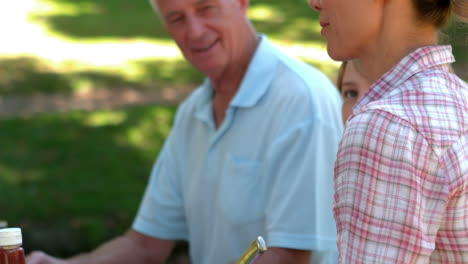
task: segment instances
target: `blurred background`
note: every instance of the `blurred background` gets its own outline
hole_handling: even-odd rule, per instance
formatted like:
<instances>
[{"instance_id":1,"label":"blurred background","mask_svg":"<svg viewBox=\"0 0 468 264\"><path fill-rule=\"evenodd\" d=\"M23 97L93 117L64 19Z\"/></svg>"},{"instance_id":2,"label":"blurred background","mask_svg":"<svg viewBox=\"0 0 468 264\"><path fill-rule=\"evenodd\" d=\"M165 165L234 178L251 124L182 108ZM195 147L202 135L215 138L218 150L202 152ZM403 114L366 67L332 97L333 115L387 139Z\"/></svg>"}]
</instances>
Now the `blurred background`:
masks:
<instances>
[{"instance_id":1,"label":"blurred background","mask_svg":"<svg viewBox=\"0 0 468 264\"><path fill-rule=\"evenodd\" d=\"M186 63L146 1L113 0L16 0L1 2L0 8L0 220L8 221L9 226L23 227L26 251L41 249L58 256L65 256L92 249L103 241L122 233L130 226L137 209L153 163L170 129L177 103L201 81L203 76ZM249 15L258 31L268 34L274 42L287 52L317 67L334 80L339 64L328 57L318 22L318 14L310 10L304 0L252 0ZM442 36L443 42L453 44L457 62L454 66L456 74L468 81L468 28L452 23Z\"/></svg>"}]
</instances>

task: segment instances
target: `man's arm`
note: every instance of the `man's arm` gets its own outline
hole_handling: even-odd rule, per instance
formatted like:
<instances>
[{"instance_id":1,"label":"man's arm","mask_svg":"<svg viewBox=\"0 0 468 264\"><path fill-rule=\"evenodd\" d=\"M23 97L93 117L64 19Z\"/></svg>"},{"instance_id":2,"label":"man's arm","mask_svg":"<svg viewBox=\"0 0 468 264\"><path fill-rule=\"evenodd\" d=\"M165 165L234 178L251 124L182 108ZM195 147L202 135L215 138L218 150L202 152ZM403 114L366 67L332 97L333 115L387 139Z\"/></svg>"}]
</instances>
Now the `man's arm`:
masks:
<instances>
[{"instance_id":1,"label":"man's arm","mask_svg":"<svg viewBox=\"0 0 468 264\"><path fill-rule=\"evenodd\" d=\"M298 264L309 264L312 255L311 251L299 250L272 247L255 259L254 264L287 264L291 263Z\"/></svg>"},{"instance_id":2,"label":"man's arm","mask_svg":"<svg viewBox=\"0 0 468 264\"><path fill-rule=\"evenodd\" d=\"M106 243L92 252L78 255L67 260L63 260L51 257L42 252L33 252L26 258L27 264L112 264L126 264L130 263L139 264L151 263L158 264L163 263L167 259L175 244L175 241L171 240L164 240L144 235L134 230L130 230L126 234Z\"/></svg>"}]
</instances>

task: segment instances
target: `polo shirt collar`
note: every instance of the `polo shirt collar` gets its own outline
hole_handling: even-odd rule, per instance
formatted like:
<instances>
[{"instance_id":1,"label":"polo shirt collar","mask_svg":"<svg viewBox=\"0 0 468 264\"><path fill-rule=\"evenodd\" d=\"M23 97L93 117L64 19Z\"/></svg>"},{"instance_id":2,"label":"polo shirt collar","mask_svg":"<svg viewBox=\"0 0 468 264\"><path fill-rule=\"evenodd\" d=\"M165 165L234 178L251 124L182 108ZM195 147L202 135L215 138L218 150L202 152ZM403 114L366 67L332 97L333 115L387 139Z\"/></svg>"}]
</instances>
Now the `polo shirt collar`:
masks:
<instances>
[{"instance_id":1,"label":"polo shirt collar","mask_svg":"<svg viewBox=\"0 0 468 264\"><path fill-rule=\"evenodd\" d=\"M437 66L454 62L455 60L452 54L452 49L450 45L428 46L419 48L409 54L371 86L365 97L353 108L353 112L357 112L361 108L369 103L380 99L396 87L398 87L416 74L430 68Z\"/></svg>"},{"instance_id":2,"label":"polo shirt collar","mask_svg":"<svg viewBox=\"0 0 468 264\"><path fill-rule=\"evenodd\" d=\"M252 107L256 105L265 94L267 91L275 74L275 70L277 66L277 57L276 50L265 35L259 35L260 41L239 88L236 94L230 104L230 106L237 107Z\"/></svg>"},{"instance_id":3,"label":"polo shirt collar","mask_svg":"<svg viewBox=\"0 0 468 264\"><path fill-rule=\"evenodd\" d=\"M275 69L277 65L277 51L265 35L259 35L260 41L249 65L239 88L236 94L230 103L230 107L242 107L246 108L255 106L266 93L275 74ZM211 82L207 77L201 86L201 97L195 112L197 118L206 122L210 123L212 119L212 99L214 92L214 90Z\"/></svg>"},{"instance_id":4,"label":"polo shirt collar","mask_svg":"<svg viewBox=\"0 0 468 264\"><path fill-rule=\"evenodd\" d=\"M201 93L199 102L196 106L195 116L200 120L201 120L208 124L211 124L212 122L213 117L211 100L213 96L213 89L211 83L211 81L207 78L206 78L203 83L200 87L200 93Z\"/></svg>"}]
</instances>

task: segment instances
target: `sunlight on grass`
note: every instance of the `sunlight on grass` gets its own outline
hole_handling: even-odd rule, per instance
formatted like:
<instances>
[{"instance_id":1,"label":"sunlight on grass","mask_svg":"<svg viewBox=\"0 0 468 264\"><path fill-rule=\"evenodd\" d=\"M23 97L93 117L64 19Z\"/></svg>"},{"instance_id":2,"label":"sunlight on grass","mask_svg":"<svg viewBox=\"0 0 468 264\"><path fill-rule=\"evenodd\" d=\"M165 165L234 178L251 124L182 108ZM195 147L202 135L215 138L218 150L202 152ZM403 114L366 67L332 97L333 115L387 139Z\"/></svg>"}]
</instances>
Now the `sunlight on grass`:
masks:
<instances>
[{"instance_id":1,"label":"sunlight on grass","mask_svg":"<svg viewBox=\"0 0 468 264\"><path fill-rule=\"evenodd\" d=\"M277 10L269 6L265 5L257 5L259 6L251 7L248 11L248 17L254 20L266 20L276 22L281 22L285 20L284 14L283 14Z\"/></svg>"},{"instance_id":2,"label":"sunlight on grass","mask_svg":"<svg viewBox=\"0 0 468 264\"><path fill-rule=\"evenodd\" d=\"M2 185L7 184L12 185L10 184L15 184L18 182L19 178L14 170L12 170L4 166L0 165L0 176L2 181Z\"/></svg>"},{"instance_id":3,"label":"sunlight on grass","mask_svg":"<svg viewBox=\"0 0 468 264\"><path fill-rule=\"evenodd\" d=\"M172 124L172 120L174 113L170 109L162 108L157 108L148 113L147 114L144 119L140 120L138 124L128 129L125 138L121 138L121 141L124 142L129 143L141 150L145 150L147 152L151 152L154 148L154 144L151 144L152 140L151 139L156 136L166 138L170 131Z\"/></svg>"},{"instance_id":4,"label":"sunlight on grass","mask_svg":"<svg viewBox=\"0 0 468 264\"><path fill-rule=\"evenodd\" d=\"M0 185L18 185L27 182L35 182L41 179L43 175L41 173L27 170L25 169L20 170L14 169L9 168L0 164Z\"/></svg>"},{"instance_id":5,"label":"sunlight on grass","mask_svg":"<svg viewBox=\"0 0 468 264\"><path fill-rule=\"evenodd\" d=\"M150 57L181 59L181 55L179 50L171 41L154 39L149 40L140 38L127 40L117 39L104 39L96 38L86 41L66 37L45 27L37 17L59 13L63 15L71 15L77 12L99 12L92 4L61 4L36 0L25 0L9 2L11 9L0 10L0 23L7 25L14 25L14 27L0 27L0 33L2 37L2 43L0 51L0 56L28 56L39 57L48 60L53 64L61 64L68 61L75 61L77 65L92 66L111 66L120 65L125 68L125 61Z\"/></svg>"},{"instance_id":6,"label":"sunlight on grass","mask_svg":"<svg viewBox=\"0 0 468 264\"><path fill-rule=\"evenodd\" d=\"M89 114L84 121L85 124L92 127L97 127L111 125L118 125L122 123L127 117L126 113L122 111L112 111L114 112L106 111L101 111L97 112L94 112Z\"/></svg>"},{"instance_id":7,"label":"sunlight on grass","mask_svg":"<svg viewBox=\"0 0 468 264\"><path fill-rule=\"evenodd\" d=\"M58 15L56 14L65 15L89 14L99 14L100 10L96 4L79 2L77 3L59 3L48 0L43 0L41 1L37 1L37 4L35 8L36 12L46 15Z\"/></svg>"},{"instance_id":8,"label":"sunlight on grass","mask_svg":"<svg viewBox=\"0 0 468 264\"><path fill-rule=\"evenodd\" d=\"M302 60L318 69L327 75L333 83L335 83L340 62L335 62L331 63L319 60L316 60L308 58L301 58Z\"/></svg>"},{"instance_id":9,"label":"sunlight on grass","mask_svg":"<svg viewBox=\"0 0 468 264\"><path fill-rule=\"evenodd\" d=\"M319 35L321 31L321 27L319 23L313 23L307 18L298 18L297 17L291 27L295 30L290 30L285 34L283 38L286 40L289 39L294 40L301 39L306 34L317 33L315 34ZM319 43L325 46L324 40ZM313 42L318 44L318 41Z\"/></svg>"},{"instance_id":10,"label":"sunlight on grass","mask_svg":"<svg viewBox=\"0 0 468 264\"><path fill-rule=\"evenodd\" d=\"M278 42L274 41L282 51L296 57L317 60L330 63L337 63L333 62L326 51L326 46L311 44L313 45L308 45L296 43L288 43Z\"/></svg>"},{"instance_id":11,"label":"sunlight on grass","mask_svg":"<svg viewBox=\"0 0 468 264\"><path fill-rule=\"evenodd\" d=\"M62 35L49 29L43 25L38 17L46 17L53 14L57 15L72 16L76 14L99 13L100 11L95 3L63 3L46 0L26 0L10 2L15 12L0 19L3 24L15 24L15 30L2 28L0 32L3 36L0 57L28 56L37 57L47 61L47 64L58 71L78 71L93 68L110 71L118 71L131 78L139 70L132 66L133 62L144 59L150 58L181 61L183 58L179 50L171 40L154 38L150 39L140 38L124 39L95 38L85 41ZM271 38L284 49L295 56L323 60L329 60L324 49L323 43L316 43L314 48L308 43L293 41L298 33L291 31L290 36L282 38L290 41L281 41L276 38ZM284 15L278 11L266 5L252 7L249 13L253 18L280 22L285 19ZM305 29L316 26L299 19L296 26ZM171 71L167 67L164 71Z\"/></svg>"}]
</instances>

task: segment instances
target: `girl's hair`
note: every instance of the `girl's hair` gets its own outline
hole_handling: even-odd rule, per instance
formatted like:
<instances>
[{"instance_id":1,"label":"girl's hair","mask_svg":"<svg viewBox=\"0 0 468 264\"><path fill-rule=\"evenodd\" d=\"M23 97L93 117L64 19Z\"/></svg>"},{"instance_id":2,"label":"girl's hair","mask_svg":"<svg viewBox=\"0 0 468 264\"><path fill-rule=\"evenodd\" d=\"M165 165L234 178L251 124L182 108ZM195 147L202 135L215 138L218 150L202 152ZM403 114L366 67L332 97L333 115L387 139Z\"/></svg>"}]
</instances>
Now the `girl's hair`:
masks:
<instances>
[{"instance_id":1,"label":"girl's hair","mask_svg":"<svg viewBox=\"0 0 468 264\"><path fill-rule=\"evenodd\" d=\"M339 91L340 91L341 93L342 89L344 74L346 69L347 63L347 61L343 61L338 71L338 73L336 85Z\"/></svg>"},{"instance_id":2,"label":"girl's hair","mask_svg":"<svg viewBox=\"0 0 468 264\"><path fill-rule=\"evenodd\" d=\"M437 27L437 28L441 28L446 25L449 20L452 11L457 16L459 20L463 22L468 23L468 0L413 0L413 3L418 13L420 19L425 22L431 23Z\"/></svg>"}]
</instances>

